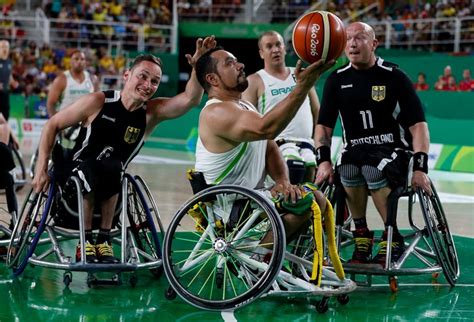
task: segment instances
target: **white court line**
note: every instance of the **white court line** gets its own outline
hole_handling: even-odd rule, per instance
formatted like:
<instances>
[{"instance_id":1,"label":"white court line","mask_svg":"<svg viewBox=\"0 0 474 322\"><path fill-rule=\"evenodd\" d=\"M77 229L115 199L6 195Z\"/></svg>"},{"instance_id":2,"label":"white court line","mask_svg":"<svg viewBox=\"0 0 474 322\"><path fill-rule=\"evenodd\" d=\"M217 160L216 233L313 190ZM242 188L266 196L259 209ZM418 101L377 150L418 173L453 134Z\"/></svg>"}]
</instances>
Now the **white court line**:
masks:
<instances>
[{"instance_id":1,"label":"white court line","mask_svg":"<svg viewBox=\"0 0 474 322\"><path fill-rule=\"evenodd\" d=\"M234 315L233 311L228 311L230 312L221 312L221 315L224 321L227 322L237 322L237 320Z\"/></svg>"},{"instance_id":2,"label":"white court line","mask_svg":"<svg viewBox=\"0 0 474 322\"><path fill-rule=\"evenodd\" d=\"M397 285L402 286L421 286L425 287L430 286L434 286L439 287L437 286L447 287L451 287L451 285L450 284L426 283L400 283ZM456 284L455 287L474 287L474 284ZM387 284L372 284L371 287L386 287L389 285Z\"/></svg>"}]
</instances>

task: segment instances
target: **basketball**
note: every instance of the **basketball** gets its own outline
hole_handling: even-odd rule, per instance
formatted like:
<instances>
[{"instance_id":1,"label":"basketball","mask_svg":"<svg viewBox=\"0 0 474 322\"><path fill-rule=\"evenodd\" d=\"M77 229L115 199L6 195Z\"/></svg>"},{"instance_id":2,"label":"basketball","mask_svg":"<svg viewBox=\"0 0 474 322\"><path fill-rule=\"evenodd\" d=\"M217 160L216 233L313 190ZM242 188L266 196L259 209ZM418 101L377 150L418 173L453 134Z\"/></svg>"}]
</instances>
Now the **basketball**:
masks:
<instances>
[{"instance_id":1,"label":"basketball","mask_svg":"<svg viewBox=\"0 0 474 322\"><path fill-rule=\"evenodd\" d=\"M292 42L294 50L300 59L309 64L321 59L325 62L339 57L342 53L345 47L346 41L346 32L342 21L335 15L329 12L323 11L314 11L304 15L298 19L294 27L292 35Z\"/></svg>"}]
</instances>

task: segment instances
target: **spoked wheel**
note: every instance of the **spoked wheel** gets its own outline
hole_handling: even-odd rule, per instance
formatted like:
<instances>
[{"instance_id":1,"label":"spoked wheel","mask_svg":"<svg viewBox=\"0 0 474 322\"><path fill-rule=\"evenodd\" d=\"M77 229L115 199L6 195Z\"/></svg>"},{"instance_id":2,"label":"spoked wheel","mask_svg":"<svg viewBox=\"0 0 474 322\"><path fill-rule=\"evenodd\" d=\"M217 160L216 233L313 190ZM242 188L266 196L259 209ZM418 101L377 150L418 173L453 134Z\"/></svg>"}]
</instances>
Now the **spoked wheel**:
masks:
<instances>
[{"instance_id":1,"label":"spoked wheel","mask_svg":"<svg viewBox=\"0 0 474 322\"><path fill-rule=\"evenodd\" d=\"M231 310L249 303L256 299L270 287L281 267L285 248L285 236L282 221L272 204L258 192L242 187L231 185L223 185L209 188L199 193L183 205L174 217L165 236L164 249L164 269L172 288L187 302L199 308L211 310Z\"/></svg>"},{"instance_id":2,"label":"spoked wheel","mask_svg":"<svg viewBox=\"0 0 474 322\"><path fill-rule=\"evenodd\" d=\"M18 150L14 148L12 148L12 154L15 165L15 167L12 172L13 177L15 185L15 190L17 191L21 189L26 183L26 172L21 152Z\"/></svg>"},{"instance_id":3,"label":"spoked wheel","mask_svg":"<svg viewBox=\"0 0 474 322\"><path fill-rule=\"evenodd\" d=\"M138 253L141 262L146 262L155 261L162 258L161 247L164 237L164 231L156 204L149 189L141 177L137 176L134 178L127 176L128 181L127 194L127 215L130 222L130 229L138 249ZM163 271L162 266L149 270L153 275L158 278L162 275Z\"/></svg>"},{"instance_id":4,"label":"spoked wheel","mask_svg":"<svg viewBox=\"0 0 474 322\"><path fill-rule=\"evenodd\" d=\"M418 190L417 192L419 197L426 226L431 238L432 248L433 248L441 266L446 279L451 286L455 285L460 273L458 258L454 242L448 226L445 214L438 195L432 183L431 184L433 193L431 197L422 191Z\"/></svg>"},{"instance_id":5,"label":"spoked wheel","mask_svg":"<svg viewBox=\"0 0 474 322\"><path fill-rule=\"evenodd\" d=\"M7 265L12 269L15 276L17 276L21 274L25 268L29 259L33 253L44 229L48 211L51 207L52 198L47 198L54 192L54 184L51 183L48 194L37 194L31 191L30 192L20 215L19 216L14 228L7 252Z\"/></svg>"}]
</instances>

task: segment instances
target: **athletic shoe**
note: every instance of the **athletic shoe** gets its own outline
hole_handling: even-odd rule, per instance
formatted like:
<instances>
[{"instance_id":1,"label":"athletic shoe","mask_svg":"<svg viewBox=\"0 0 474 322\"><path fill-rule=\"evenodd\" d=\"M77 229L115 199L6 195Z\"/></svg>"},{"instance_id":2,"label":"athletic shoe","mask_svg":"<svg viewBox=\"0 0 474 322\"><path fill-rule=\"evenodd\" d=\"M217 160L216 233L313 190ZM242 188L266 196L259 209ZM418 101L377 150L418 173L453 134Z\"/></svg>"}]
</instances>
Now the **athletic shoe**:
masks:
<instances>
[{"instance_id":1,"label":"athletic shoe","mask_svg":"<svg viewBox=\"0 0 474 322\"><path fill-rule=\"evenodd\" d=\"M367 229L359 229L352 232L353 233L353 237L355 244L355 248L350 263L362 264L366 264L370 263L372 255L372 251L373 241L374 232Z\"/></svg>"},{"instance_id":2,"label":"athletic shoe","mask_svg":"<svg viewBox=\"0 0 474 322\"><path fill-rule=\"evenodd\" d=\"M98 259L100 263L109 264L119 263L120 262L118 258L114 257L113 250L112 246L107 243L109 242L103 242L105 243L95 245Z\"/></svg>"},{"instance_id":3,"label":"athletic shoe","mask_svg":"<svg viewBox=\"0 0 474 322\"><path fill-rule=\"evenodd\" d=\"M85 252L86 258L86 262L89 263L96 263L98 262L95 245L90 244L87 240L86 242ZM80 262L81 260L81 246L79 243L76 248L76 262Z\"/></svg>"},{"instance_id":4,"label":"athletic shoe","mask_svg":"<svg viewBox=\"0 0 474 322\"><path fill-rule=\"evenodd\" d=\"M393 263L397 261L405 251L404 238L399 234L395 235L394 233L391 245L391 262ZM372 262L380 265L385 267L388 241L387 243L387 235L385 231L382 237L382 240L379 244L379 249L377 255L373 258Z\"/></svg>"}]
</instances>

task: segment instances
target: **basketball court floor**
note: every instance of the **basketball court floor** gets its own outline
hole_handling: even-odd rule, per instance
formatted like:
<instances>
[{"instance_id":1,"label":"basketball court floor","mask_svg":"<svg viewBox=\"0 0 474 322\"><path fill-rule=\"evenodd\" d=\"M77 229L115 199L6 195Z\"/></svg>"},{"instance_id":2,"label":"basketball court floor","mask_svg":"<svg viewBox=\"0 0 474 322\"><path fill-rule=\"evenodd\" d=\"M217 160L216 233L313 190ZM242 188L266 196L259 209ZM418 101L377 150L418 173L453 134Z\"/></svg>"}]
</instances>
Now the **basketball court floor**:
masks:
<instances>
[{"instance_id":1,"label":"basketball court floor","mask_svg":"<svg viewBox=\"0 0 474 322\"><path fill-rule=\"evenodd\" d=\"M14 278L4 263L0 263L0 321L256 321L425 321L474 321L474 315L474 197L474 175L434 172L429 173L441 197L451 230L454 235L460 262L461 274L457 286L451 289L442 275L436 281L429 275L399 277L399 291L393 294L387 284L387 277L374 277L372 288L360 287L350 295L349 303L343 306L335 300L330 300L328 312L322 314L317 312L313 304L317 297L270 297L261 298L239 310L232 312L209 312L196 309L178 298L172 301L166 299L164 295L168 285L164 274L158 281L147 271L138 272L138 284L133 289L124 275L124 284L117 286L99 286L90 288L86 285L86 273L74 273L72 282L68 288L63 283L63 271L28 266L20 278ZM141 175L150 187L158 204L159 211L166 229L175 211L192 195L185 173L193 164L193 155L181 145L158 144L152 148L146 147L129 168L129 173ZM371 228L380 230L382 226L372 205L368 215ZM399 213L399 227L406 227L406 207L402 204ZM20 203L29 187L24 187L18 196Z\"/></svg>"}]
</instances>

